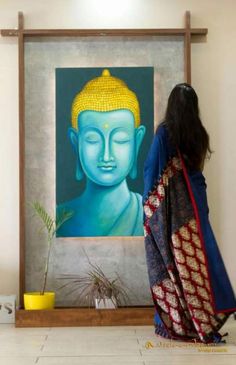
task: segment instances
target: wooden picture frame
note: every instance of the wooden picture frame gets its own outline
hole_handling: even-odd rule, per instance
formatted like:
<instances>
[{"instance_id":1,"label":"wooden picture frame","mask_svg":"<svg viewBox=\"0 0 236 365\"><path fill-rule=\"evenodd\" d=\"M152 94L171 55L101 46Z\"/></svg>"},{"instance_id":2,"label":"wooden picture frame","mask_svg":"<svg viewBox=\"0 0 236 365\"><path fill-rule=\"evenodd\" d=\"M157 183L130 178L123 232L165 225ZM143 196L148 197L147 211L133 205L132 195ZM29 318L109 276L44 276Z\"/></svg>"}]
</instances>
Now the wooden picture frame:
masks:
<instances>
[{"instance_id":1,"label":"wooden picture frame","mask_svg":"<svg viewBox=\"0 0 236 365\"><path fill-rule=\"evenodd\" d=\"M83 308L65 309L67 308L56 309L53 313L49 311L37 311L38 313L32 313L23 310L23 294L25 290L25 187L25 103L25 69L24 46L26 37L85 37L110 36L114 37L121 36L133 37L146 36L184 36L184 73L186 82L191 84L191 40L196 36L206 36L208 30L205 28L191 28L191 16L189 11L185 12L185 25L183 28L149 29L24 29L24 17L22 12L18 12L18 29L7 29L1 30L1 35L7 37L18 37L18 56L19 78L19 179L20 198L19 219L20 226L19 249L20 264L19 283L19 301L20 309L16 314L16 326L47 326L51 325L55 326L90 325L130 325L153 324L154 306L148 307L136 307L121 308L117 309L115 317L112 310L104 310L101 312L91 309ZM67 311L68 315L66 318L65 311ZM87 317L87 322L83 319Z\"/></svg>"}]
</instances>

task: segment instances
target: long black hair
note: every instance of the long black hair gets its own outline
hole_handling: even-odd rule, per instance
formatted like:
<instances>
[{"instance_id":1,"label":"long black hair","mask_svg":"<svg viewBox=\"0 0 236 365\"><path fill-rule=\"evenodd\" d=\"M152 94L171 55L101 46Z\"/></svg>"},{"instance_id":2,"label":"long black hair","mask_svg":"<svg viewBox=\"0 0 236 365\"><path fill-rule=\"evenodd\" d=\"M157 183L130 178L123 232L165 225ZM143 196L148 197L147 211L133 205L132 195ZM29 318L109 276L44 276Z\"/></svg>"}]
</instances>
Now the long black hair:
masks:
<instances>
[{"instance_id":1,"label":"long black hair","mask_svg":"<svg viewBox=\"0 0 236 365\"><path fill-rule=\"evenodd\" d=\"M188 168L193 169L202 169L207 156L209 158L212 152L210 148L209 140L209 136L201 121L199 115L198 98L194 89L187 83L176 84L169 96L164 122L166 124L170 141L174 146L178 148L183 157Z\"/></svg>"}]
</instances>

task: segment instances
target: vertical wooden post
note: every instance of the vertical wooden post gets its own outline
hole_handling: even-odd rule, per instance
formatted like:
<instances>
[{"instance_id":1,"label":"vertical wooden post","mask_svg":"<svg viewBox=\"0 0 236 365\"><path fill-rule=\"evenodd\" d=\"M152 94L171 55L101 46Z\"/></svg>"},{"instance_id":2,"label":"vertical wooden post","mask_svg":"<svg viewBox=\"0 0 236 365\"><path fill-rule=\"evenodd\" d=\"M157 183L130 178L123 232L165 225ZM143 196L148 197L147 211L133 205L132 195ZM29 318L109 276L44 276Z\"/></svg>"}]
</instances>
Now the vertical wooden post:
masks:
<instances>
[{"instance_id":1,"label":"vertical wooden post","mask_svg":"<svg viewBox=\"0 0 236 365\"><path fill-rule=\"evenodd\" d=\"M185 74L185 82L188 82L186 83L191 84L191 18L190 11L186 11L185 16L185 29L184 48L184 54Z\"/></svg>"},{"instance_id":2,"label":"vertical wooden post","mask_svg":"<svg viewBox=\"0 0 236 365\"><path fill-rule=\"evenodd\" d=\"M25 101L24 78L24 73L25 69L24 60L24 36L23 32L24 28L24 20L23 13L19 11L18 16L18 54L19 66L18 70L19 74L18 76L19 84L19 148L19 210L20 215L19 218L20 242L20 250L19 254L20 260L19 287L20 291L19 304L21 309L23 306L23 294L25 291L25 187L24 189L25 183L24 181L25 177L25 119L24 121L25 113Z\"/></svg>"}]
</instances>

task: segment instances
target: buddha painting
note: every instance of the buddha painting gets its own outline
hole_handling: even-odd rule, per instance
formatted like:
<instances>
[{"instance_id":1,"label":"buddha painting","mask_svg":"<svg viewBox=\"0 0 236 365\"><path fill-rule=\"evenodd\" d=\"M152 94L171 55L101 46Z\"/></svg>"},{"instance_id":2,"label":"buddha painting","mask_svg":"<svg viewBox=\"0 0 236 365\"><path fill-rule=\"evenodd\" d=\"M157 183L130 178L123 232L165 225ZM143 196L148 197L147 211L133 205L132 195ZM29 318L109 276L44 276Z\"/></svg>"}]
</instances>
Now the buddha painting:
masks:
<instances>
[{"instance_id":1,"label":"buddha painting","mask_svg":"<svg viewBox=\"0 0 236 365\"><path fill-rule=\"evenodd\" d=\"M75 177L78 183L85 179L85 188L79 196L57 205L57 212L64 210L73 211L73 217L64 224L58 232L58 236L65 237L113 236L143 236L142 222L143 214L141 194L130 189L127 183L127 178L136 179L138 166L139 153L147 128L141 124L140 115L140 105L136 95L123 80L112 75L108 69L104 69L100 75L88 81L75 96L71 106L71 125L68 130L68 136L75 159Z\"/></svg>"}]
</instances>

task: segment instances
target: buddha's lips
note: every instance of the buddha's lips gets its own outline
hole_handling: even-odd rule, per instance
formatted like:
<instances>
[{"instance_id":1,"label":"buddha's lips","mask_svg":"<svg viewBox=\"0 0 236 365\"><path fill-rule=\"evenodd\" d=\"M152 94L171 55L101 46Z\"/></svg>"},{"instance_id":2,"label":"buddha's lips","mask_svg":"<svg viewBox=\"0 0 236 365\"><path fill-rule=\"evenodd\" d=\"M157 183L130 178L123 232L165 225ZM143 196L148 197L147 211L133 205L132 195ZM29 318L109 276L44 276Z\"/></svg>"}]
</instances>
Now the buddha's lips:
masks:
<instances>
[{"instance_id":1,"label":"buddha's lips","mask_svg":"<svg viewBox=\"0 0 236 365\"><path fill-rule=\"evenodd\" d=\"M106 164L108 165L104 164L99 164L97 167L105 171L109 171L117 167L115 166L117 165L111 164Z\"/></svg>"}]
</instances>

